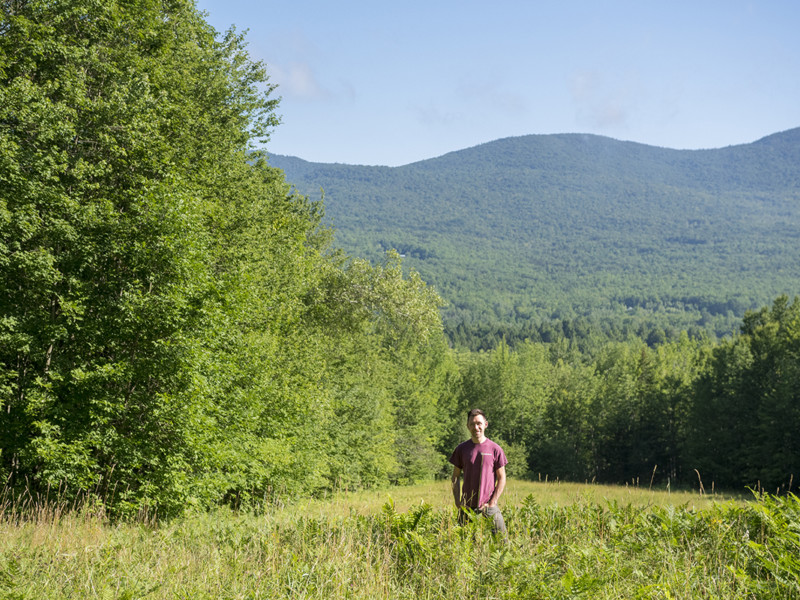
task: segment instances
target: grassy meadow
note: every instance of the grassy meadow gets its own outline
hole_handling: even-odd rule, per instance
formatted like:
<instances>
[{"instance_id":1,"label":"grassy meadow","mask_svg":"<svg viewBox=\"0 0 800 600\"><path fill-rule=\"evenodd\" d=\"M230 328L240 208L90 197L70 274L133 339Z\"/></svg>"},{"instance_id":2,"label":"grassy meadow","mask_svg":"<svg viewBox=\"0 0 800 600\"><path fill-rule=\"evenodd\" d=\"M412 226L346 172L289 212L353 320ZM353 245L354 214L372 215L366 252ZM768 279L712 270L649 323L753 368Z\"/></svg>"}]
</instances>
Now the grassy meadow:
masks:
<instances>
[{"instance_id":1,"label":"grassy meadow","mask_svg":"<svg viewBox=\"0 0 800 600\"><path fill-rule=\"evenodd\" d=\"M111 522L90 505L77 508L5 499L0 507L0 600L67 598L134 599L411 598L415 599L617 598L800 598L800 503L796 497L738 497L624 487L510 480L502 505L509 531L509 540L495 539L482 521L457 527L448 484L442 481L372 492L342 492L320 499L272 503L261 511L241 512L222 509L163 522L145 518L135 522Z\"/></svg>"}]
</instances>

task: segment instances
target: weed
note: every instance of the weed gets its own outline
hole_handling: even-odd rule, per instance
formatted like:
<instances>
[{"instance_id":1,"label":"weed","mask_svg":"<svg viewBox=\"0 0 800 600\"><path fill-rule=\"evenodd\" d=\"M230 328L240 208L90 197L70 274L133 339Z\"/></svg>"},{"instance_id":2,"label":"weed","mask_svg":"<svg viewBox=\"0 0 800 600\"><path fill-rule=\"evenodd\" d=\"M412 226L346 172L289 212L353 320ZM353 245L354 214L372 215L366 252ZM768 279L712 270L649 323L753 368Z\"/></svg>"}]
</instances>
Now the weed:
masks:
<instances>
[{"instance_id":1,"label":"weed","mask_svg":"<svg viewBox=\"0 0 800 600\"><path fill-rule=\"evenodd\" d=\"M44 503L27 512L6 503L0 511L0 598L14 600L65 598L194 599L367 598L469 600L480 598L514 599L619 598L800 598L800 503L796 497L757 496L749 501L716 502L708 495L676 505L675 494L660 496L646 489L636 498L627 490L550 483L537 486L536 493L521 497L514 481L503 508L509 530L508 544L494 538L484 518L459 527L445 490L431 485L393 489L402 500L387 499L384 491L378 508L370 495L348 496L353 502L349 511L343 498L331 498L328 515L323 504L291 503L259 514L220 509L163 522L114 522L98 511Z\"/></svg>"}]
</instances>

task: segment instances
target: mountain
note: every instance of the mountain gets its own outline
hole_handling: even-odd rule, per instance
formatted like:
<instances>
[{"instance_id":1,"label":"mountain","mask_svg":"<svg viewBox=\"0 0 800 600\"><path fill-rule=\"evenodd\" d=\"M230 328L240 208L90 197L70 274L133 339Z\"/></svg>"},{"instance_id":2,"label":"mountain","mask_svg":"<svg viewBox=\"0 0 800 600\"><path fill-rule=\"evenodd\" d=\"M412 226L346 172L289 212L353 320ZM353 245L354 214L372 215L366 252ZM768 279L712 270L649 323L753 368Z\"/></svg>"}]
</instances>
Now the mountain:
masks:
<instances>
[{"instance_id":1,"label":"mountain","mask_svg":"<svg viewBox=\"0 0 800 600\"><path fill-rule=\"evenodd\" d=\"M503 139L400 167L310 163L294 157L274 155L269 158L302 193L319 200L323 189L327 219L335 226L337 244L349 252L378 261L387 249L394 248L449 302L443 313L448 328L484 322L510 328L557 319L582 319L619 324L654 323L664 327L706 329L718 335L728 334L746 309L764 305L779 295L800 293L800 128L774 134L749 144L706 150L674 150L583 134L533 135Z\"/></svg>"}]
</instances>

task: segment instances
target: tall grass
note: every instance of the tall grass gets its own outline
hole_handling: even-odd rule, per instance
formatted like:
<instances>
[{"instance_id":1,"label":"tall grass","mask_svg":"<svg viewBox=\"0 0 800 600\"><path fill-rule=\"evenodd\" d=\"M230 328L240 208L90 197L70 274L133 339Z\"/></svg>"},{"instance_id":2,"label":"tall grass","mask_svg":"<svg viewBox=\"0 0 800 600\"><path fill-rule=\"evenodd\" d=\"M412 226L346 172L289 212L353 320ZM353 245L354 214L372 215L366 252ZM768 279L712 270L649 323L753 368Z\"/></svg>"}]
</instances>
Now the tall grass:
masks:
<instances>
[{"instance_id":1,"label":"tall grass","mask_svg":"<svg viewBox=\"0 0 800 600\"><path fill-rule=\"evenodd\" d=\"M673 491L632 485L620 486L549 481L539 482L511 479L503 496L504 505L518 506L530 495L547 504L568 505L580 500L603 503L611 501L621 504L672 506L687 506L693 508L702 508L728 500L739 501L750 499L752 495L727 493L701 494L695 491L683 490ZM377 512L391 498L399 510L406 510L421 502L431 504L434 509L447 509L454 503L448 482L437 481L413 486L396 487L389 490L350 492L342 491L320 499L307 499L294 503L284 512L291 514L298 510L318 516L347 516L354 511L360 514L371 514Z\"/></svg>"},{"instance_id":2,"label":"tall grass","mask_svg":"<svg viewBox=\"0 0 800 600\"><path fill-rule=\"evenodd\" d=\"M448 599L504 598L800 598L800 503L796 497L777 498L766 496L746 501L627 488L510 482L503 509L509 529L509 542L494 538L481 519L464 527L456 526L448 485L440 483L369 493L340 493L326 499L274 506L258 514L218 510L165 522L143 519L137 522L112 523L96 506L64 507L53 501L23 510L6 498L0 508L0 599L96 598L133 599L379 598Z\"/></svg>"}]
</instances>

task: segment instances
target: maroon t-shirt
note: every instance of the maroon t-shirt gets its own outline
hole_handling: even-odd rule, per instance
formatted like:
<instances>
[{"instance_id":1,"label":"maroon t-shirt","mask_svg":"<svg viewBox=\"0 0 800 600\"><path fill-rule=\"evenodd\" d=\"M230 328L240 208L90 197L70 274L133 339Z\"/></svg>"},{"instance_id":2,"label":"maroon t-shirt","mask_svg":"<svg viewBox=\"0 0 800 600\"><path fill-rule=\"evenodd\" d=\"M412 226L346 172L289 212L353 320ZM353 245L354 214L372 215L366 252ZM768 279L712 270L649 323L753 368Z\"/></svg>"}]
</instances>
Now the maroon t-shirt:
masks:
<instances>
[{"instance_id":1,"label":"maroon t-shirt","mask_svg":"<svg viewBox=\"0 0 800 600\"><path fill-rule=\"evenodd\" d=\"M464 504L471 508L477 508L489 501L494 491L496 470L506 465L508 461L501 447L487 438L481 444L475 444L471 439L459 444L451 456L449 462L463 471L464 481L462 488L462 496Z\"/></svg>"}]
</instances>

